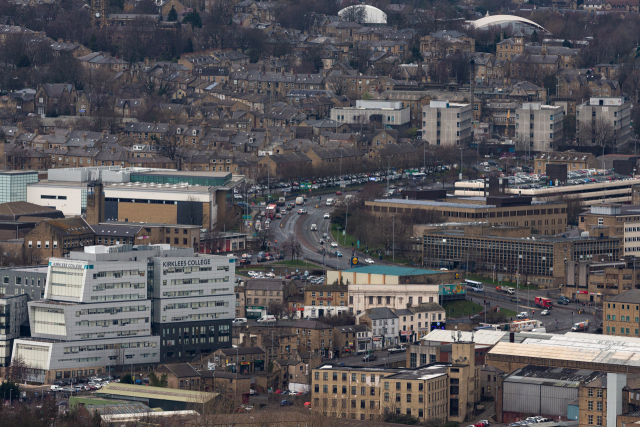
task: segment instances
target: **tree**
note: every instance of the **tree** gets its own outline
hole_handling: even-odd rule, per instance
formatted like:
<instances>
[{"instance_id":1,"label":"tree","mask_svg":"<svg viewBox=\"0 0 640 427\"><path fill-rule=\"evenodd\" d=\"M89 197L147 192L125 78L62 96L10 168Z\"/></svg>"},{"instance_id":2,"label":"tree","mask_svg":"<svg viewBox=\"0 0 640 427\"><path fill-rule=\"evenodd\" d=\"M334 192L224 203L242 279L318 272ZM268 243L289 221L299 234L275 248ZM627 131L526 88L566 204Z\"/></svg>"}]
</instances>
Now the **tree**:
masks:
<instances>
[{"instance_id":1,"label":"tree","mask_svg":"<svg viewBox=\"0 0 640 427\"><path fill-rule=\"evenodd\" d=\"M173 5L167 17L167 21L171 22L175 22L178 20L178 16L174 6Z\"/></svg>"},{"instance_id":2,"label":"tree","mask_svg":"<svg viewBox=\"0 0 640 427\"><path fill-rule=\"evenodd\" d=\"M88 48L92 51L98 51L97 38L95 33L93 33L90 38L88 45Z\"/></svg>"},{"instance_id":3,"label":"tree","mask_svg":"<svg viewBox=\"0 0 640 427\"><path fill-rule=\"evenodd\" d=\"M295 235L291 235L286 241L282 243L282 250L285 257L289 255L293 261L294 257L296 259L300 256L301 252L301 245Z\"/></svg>"},{"instance_id":4,"label":"tree","mask_svg":"<svg viewBox=\"0 0 640 427\"><path fill-rule=\"evenodd\" d=\"M273 300L269 302L268 307L268 313L276 317L276 318L280 318L288 313L288 311L287 306L280 301L277 301Z\"/></svg>"},{"instance_id":5,"label":"tree","mask_svg":"<svg viewBox=\"0 0 640 427\"><path fill-rule=\"evenodd\" d=\"M27 364L24 359L22 355L17 355L19 356L14 357L11 363L9 370L9 375L12 380L18 382L22 381L26 381L29 375L31 368Z\"/></svg>"},{"instance_id":6,"label":"tree","mask_svg":"<svg viewBox=\"0 0 640 427\"><path fill-rule=\"evenodd\" d=\"M154 373L156 372L151 372L149 375L149 385L153 387L167 387L167 377L168 377L167 373L162 373L160 377L159 377Z\"/></svg>"},{"instance_id":7,"label":"tree","mask_svg":"<svg viewBox=\"0 0 640 427\"><path fill-rule=\"evenodd\" d=\"M0 386L0 395L4 397L7 396L19 396L19 384L9 379L9 380L3 382Z\"/></svg>"},{"instance_id":8,"label":"tree","mask_svg":"<svg viewBox=\"0 0 640 427\"><path fill-rule=\"evenodd\" d=\"M202 20L198 12L196 11L192 11L185 16L183 20L183 23L190 23L193 29L194 28L202 28Z\"/></svg>"},{"instance_id":9,"label":"tree","mask_svg":"<svg viewBox=\"0 0 640 427\"><path fill-rule=\"evenodd\" d=\"M196 225L203 226L203 206L202 202L198 201L196 197L191 195L187 199L183 204L182 209L179 209L178 214L177 222L180 224L189 225ZM180 208L180 205L177 206Z\"/></svg>"},{"instance_id":10,"label":"tree","mask_svg":"<svg viewBox=\"0 0 640 427\"><path fill-rule=\"evenodd\" d=\"M444 423L444 420L440 418L430 418L425 421L425 427L443 427Z\"/></svg>"},{"instance_id":11,"label":"tree","mask_svg":"<svg viewBox=\"0 0 640 427\"><path fill-rule=\"evenodd\" d=\"M355 22L361 24L365 23L367 19L367 14L365 5L352 5L345 9L341 17L345 21L351 22Z\"/></svg>"},{"instance_id":12,"label":"tree","mask_svg":"<svg viewBox=\"0 0 640 427\"><path fill-rule=\"evenodd\" d=\"M130 373L126 373L120 380L120 382L126 384L134 384L135 382L131 374Z\"/></svg>"},{"instance_id":13,"label":"tree","mask_svg":"<svg viewBox=\"0 0 640 427\"><path fill-rule=\"evenodd\" d=\"M616 131L611 123L607 120L603 118L598 118L593 122L580 120L578 132L580 144L585 145L589 143L602 148L604 154L605 148L610 148L615 144L616 136Z\"/></svg>"}]
</instances>

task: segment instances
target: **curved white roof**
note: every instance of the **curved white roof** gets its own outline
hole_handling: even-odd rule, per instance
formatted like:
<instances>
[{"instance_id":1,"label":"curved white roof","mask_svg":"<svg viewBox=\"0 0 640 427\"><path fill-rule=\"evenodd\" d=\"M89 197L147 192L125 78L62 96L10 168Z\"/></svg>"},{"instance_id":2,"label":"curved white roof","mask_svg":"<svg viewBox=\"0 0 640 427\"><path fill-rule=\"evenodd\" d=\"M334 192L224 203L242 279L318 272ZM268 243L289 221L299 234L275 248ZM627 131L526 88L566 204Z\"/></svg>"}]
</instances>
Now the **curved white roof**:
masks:
<instances>
[{"instance_id":1,"label":"curved white roof","mask_svg":"<svg viewBox=\"0 0 640 427\"><path fill-rule=\"evenodd\" d=\"M508 15L497 15L493 16L486 16L470 23L476 28L481 28L496 25L512 23L520 23L529 25L541 30L548 32L545 28L538 24L532 21L518 16Z\"/></svg>"},{"instance_id":2,"label":"curved white roof","mask_svg":"<svg viewBox=\"0 0 640 427\"><path fill-rule=\"evenodd\" d=\"M366 13L366 17L364 23L371 24L387 24L387 15L381 10L375 7L368 5L353 5L345 8L339 11L338 14L341 18L345 14L348 9L353 8L364 8Z\"/></svg>"}]
</instances>

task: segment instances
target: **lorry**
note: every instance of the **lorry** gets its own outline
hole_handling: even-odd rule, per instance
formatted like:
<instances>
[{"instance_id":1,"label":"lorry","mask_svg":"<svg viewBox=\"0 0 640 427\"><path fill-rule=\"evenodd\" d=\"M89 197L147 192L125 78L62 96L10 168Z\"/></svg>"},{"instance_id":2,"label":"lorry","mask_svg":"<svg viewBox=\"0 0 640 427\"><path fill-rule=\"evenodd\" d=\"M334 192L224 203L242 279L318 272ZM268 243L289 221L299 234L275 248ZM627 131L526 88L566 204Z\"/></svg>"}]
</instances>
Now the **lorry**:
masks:
<instances>
[{"instance_id":1,"label":"lorry","mask_svg":"<svg viewBox=\"0 0 640 427\"><path fill-rule=\"evenodd\" d=\"M526 319L524 320L518 320L511 323L510 322L509 329L510 332L521 332L526 331L539 330L544 327L544 324L538 320L532 319Z\"/></svg>"},{"instance_id":2,"label":"lorry","mask_svg":"<svg viewBox=\"0 0 640 427\"><path fill-rule=\"evenodd\" d=\"M546 297L541 297L537 296L539 297L535 297L535 304L539 307L548 309L552 309L553 305L551 299Z\"/></svg>"},{"instance_id":3,"label":"lorry","mask_svg":"<svg viewBox=\"0 0 640 427\"><path fill-rule=\"evenodd\" d=\"M270 219L274 219L276 214L276 206L275 204L271 204L266 207L265 214L266 218Z\"/></svg>"},{"instance_id":4,"label":"lorry","mask_svg":"<svg viewBox=\"0 0 640 427\"><path fill-rule=\"evenodd\" d=\"M496 286L496 291L500 292L504 292L510 295L516 294L515 293L515 289L511 287L503 286Z\"/></svg>"},{"instance_id":5,"label":"lorry","mask_svg":"<svg viewBox=\"0 0 640 427\"><path fill-rule=\"evenodd\" d=\"M300 196L301 197L297 197L295 202L297 206L298 205L302 205L304 202L304 197Z\"/></svg>"},{"instance_id":6,"label":"lorry","mask_svg":"<svg viewBox=\"0 0 640 427\"><path fill-rule=\"evenodd\" d=\"M586 321L576 323L572 326L571 331L574 332L578 332L587 331L589 328L589 324L588 320L584 320Z\"/></svg>"},{"instance_id":7,"label":"lorry","mask_svg":"<svg viewBox=\"0 0 640 427\"><path fill-rule=\"evenodd\" d=\"M392 348L388 350L389 354L393 354L397 353L406 352L406 348L402 345L401 345L398 347Z\"/></svg>"}]
</instances>

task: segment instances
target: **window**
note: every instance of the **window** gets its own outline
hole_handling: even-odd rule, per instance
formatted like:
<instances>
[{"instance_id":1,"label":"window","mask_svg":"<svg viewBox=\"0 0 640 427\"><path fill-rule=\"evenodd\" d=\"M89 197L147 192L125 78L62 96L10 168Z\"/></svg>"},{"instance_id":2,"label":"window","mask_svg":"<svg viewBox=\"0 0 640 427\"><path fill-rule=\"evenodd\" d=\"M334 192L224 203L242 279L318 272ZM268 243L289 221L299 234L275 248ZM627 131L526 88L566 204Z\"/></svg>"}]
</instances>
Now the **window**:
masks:
<instances>
[{"instance_id":1,"label":"window","mask_svg":"<svg viewBox=\"0 0 640 427\"><path fill-rule=\"evenodd\" d=\"M588 401L588 410L591 411L593 410L593 401Z\"/></svg>"},{"instance_id":2,"label":"window","mask_svg":"<svg viewBox=\"0 0 640 427\"><path fill-rule=\"evenodd\" d=\"M603 396L603 391L602 389L598 389L597 392L597 397L602 398Z\"/></svg>"}]
</instances>

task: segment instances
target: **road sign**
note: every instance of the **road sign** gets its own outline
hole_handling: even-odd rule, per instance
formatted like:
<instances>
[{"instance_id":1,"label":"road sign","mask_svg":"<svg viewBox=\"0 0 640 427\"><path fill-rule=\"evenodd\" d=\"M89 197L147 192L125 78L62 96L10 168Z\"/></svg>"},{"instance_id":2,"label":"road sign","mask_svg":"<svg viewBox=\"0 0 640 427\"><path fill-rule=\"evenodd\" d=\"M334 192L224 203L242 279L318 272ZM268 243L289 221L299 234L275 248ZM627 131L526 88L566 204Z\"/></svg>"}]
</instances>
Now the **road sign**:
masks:
<instances>
[{"instance_id":1,"label":"road sign","mask_svg":"<svg viewBox=\"0 0 640 427\"><path fill-rule=\"evenodd\" d=\"M251 219L251 215L243 215L242 219L245 220L249 220Z\"/></svg>"},{"instance_id":2,"label":"road sign","mask_svg":"<svg viewBox=\"0 0 640 427\"><path fill-rule=\"evenodd\" d=\"M358 239L357 243L357 247L360 248L360 242Z\"/></svg>"}]
</instances>

